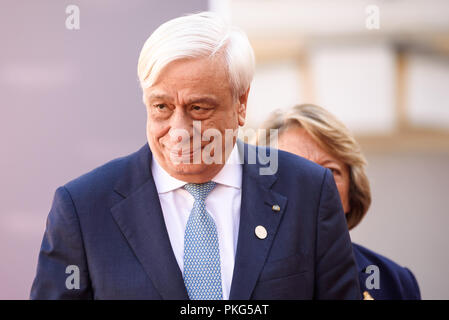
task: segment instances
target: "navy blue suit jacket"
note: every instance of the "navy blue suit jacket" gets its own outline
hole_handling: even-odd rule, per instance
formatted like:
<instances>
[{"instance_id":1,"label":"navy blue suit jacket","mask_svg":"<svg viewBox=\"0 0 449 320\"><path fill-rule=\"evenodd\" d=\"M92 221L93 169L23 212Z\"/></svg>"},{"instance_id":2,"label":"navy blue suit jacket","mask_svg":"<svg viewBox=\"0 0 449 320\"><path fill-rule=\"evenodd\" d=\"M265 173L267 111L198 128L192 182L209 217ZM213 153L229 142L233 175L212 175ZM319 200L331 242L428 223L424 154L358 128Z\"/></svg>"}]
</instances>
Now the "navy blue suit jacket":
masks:
<instances>
[{"instance_id":1,"label":"navy blue suit jacket","mask_svg":"<svg viewBox=\"0 0 449 320\"><path fill-rule=\"evenodd\" d=\"M362 292L366 291L376 300L417 300L421 299L419 287L417 282L412 272L407 268L402 267L396 263L389 259L357 244L353 243L353 249L359 274L360 287ZM366 280L370 284L373 282L368 278L371 274L370 272L366 273L365 270L369 265L376 265L379 269L379 279L380 285L378 289L374 288L370 285L366 286Z\"/></svg>"},{"instance_id":2,"label":"navy blue suit jacket","mask_svg":"<svg viewBox=\"0 0 449 320\"><path fill-rule=\"evenodd\" d=\"M150 168L152 155L147 144L138 151L128 156L114 160L58 188L50 211L38 261L37 272L30 294L31 299L188 299L182 276L170 244L157 192ZM239 151L244 153L240 222L237 247L230 299L360 299L360 287L350 239L336 186L329 170L289 153L278 151L278 171L272 175L259 175L260 162L249 164L247 150L255 147L238 142ZM80 288L68 290L64 282L68 276L65 272L68 265L77 265L80 271ZM265 226L269 236L262 240L255 235L255 228L259 225ZM272 209L274 204L280 205L280 212Z\"/></svg>"}]
</instances>

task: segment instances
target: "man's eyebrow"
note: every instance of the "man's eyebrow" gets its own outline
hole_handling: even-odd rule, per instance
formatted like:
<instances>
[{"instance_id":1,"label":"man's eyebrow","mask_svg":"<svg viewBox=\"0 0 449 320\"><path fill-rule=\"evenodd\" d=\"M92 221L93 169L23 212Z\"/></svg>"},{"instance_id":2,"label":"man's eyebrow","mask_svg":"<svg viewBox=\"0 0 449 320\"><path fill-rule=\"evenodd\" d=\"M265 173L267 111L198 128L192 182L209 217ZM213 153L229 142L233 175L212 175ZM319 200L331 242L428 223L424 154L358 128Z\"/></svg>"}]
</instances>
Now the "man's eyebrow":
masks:
<instances>
[{"instance_id":1,"label":"man's eyebrow","mask_svg":"<svg viewBox=\"0 0 449 320\"><path fill-rule=\"evenodd\" d=\"M193 97L186 100L186 104L190 105L191 104L198 103L202 103L214 106L216 106L219 104L217 99L211 96L202 96L200 97Z\"/></svg>"},{"instance_id":2,"label":"man's eyebrow","mask_svg":"<svg viewBox=\"0 0 449 320\"><path fill-rule=\"evenodd\" d=\"M218 106L219 105L218 101L215 97L211 96L199 96L195 97L187 98L185 102L186 105L190 105L196 103L202 103L214 106ZM172 97L169 95L162 93L152 93L147 97L148 101L159 100L167 101L171 101Z\"/></svg>"}]
</instances>

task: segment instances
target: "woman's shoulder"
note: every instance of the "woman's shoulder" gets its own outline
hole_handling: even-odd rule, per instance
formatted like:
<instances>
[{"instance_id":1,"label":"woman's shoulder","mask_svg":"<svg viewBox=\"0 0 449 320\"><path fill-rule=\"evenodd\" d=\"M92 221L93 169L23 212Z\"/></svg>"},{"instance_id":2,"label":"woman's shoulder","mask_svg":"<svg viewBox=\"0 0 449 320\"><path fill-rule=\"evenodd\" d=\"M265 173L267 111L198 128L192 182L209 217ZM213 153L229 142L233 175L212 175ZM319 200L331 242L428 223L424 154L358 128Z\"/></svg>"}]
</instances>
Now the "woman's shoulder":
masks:
<instances>
[{"instance_id":1,"label":"woman's shoulder","mask_svg":"<svg viewBox=\"0 0 449 320\"><path fill-rule=\"evenodd\" d=\"M358 267L360 284L362 292L367 291L376 299L405 299L419 299L421 298L418 284L414 275L409 269L398 264L391 259L364 247L360 245L353 243L354 256Z\"/></svg>"}]
</instances>

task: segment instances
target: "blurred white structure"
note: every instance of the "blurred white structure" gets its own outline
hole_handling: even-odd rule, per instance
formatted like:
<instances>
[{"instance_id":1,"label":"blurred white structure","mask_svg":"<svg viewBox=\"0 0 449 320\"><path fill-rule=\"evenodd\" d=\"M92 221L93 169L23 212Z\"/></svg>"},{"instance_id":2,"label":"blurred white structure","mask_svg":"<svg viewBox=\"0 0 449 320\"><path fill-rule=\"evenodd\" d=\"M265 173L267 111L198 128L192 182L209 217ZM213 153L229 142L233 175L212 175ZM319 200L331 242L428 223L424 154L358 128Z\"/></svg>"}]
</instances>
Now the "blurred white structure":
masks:
<instances>
[{"instance_id":1,"label":"blurred white structure","mask_svg":"<svg viewBox=\"0 0 449 320\"><path fill-rule=\"evenodd\" d=\"M310 61L317 104L324 106L330 111L335 114L351 128L357 132L391 132L395 124L395 111L394 105L395 101L394 90L395 81L394 66L394 54L387 44L351 44L349 45L325 45L312 49L310 53Z\"/></svg>"},{"instance_id":2,"label":"blurred white structure","mask_svg":"<svg viewBox=\"0 0 449 320\"><path fill-rule=\"evenodd\" d=\"M425 127L432 127L440 129L445 129L449 128L449 61L448 57L442 57L437 55L427 54L411 53L409 56L408 82L406 96L407 106L409 111L410 121L414 126Z\"/></svg>"}]
</instances>

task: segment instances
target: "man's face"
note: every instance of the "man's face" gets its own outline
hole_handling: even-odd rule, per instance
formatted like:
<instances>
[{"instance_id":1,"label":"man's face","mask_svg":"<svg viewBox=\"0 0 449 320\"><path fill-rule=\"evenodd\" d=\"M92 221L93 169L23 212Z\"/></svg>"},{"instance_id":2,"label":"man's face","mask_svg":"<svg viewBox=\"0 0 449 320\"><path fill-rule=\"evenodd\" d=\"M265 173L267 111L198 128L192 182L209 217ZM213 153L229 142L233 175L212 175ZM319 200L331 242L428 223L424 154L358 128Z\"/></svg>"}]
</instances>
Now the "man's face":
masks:
<instances>
[{"instance_id":1,"label":"man's face","mask_svg":"<svg viewBox=\"0 0 449 320\"><path fill-rule=\"evenodd\" d=\"M225 129L235 130L244 123L248 91L240 98L234 100L224 62L221 57L209 58L185 59L175 61L169 64L163 69L154 85L144 90L144 99L147 111L147 136L150 147L154 156L162 167L172 176L180 180L193 183L201 183L211 180L220 170L226 161L225 148ZM218 153L224 157L217 163L207 164L203 161L194 164L194 156L204 155L205 147L210 144L215 138L202 140L203 133L209 129L215 129L221 134L222 142L220 151L213 148L211 154ZM194 133L193 121L201 125L201 130L195 133L200 136L201 142L194 145L193 137ZM180 156L191 161L173 161L173 159ZM182 140L187 147L181 151L179 147ZM179 135L180 129L187 134L187 138Z\"/></svg>"}]
</instances>

